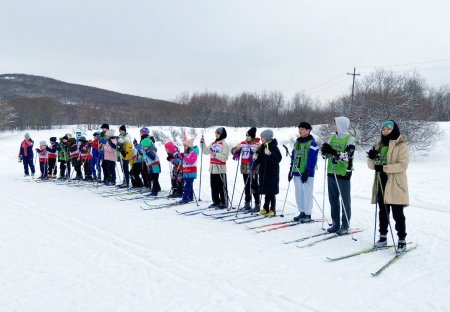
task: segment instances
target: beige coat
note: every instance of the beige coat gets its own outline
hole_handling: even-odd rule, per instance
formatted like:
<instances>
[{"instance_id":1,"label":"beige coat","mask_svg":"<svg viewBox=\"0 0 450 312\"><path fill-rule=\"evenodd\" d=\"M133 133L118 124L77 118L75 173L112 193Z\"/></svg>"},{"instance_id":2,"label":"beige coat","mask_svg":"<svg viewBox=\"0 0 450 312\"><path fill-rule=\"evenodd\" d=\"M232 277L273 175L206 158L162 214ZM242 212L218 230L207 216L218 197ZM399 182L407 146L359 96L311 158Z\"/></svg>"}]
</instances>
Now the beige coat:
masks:
<instances>
[{"instance_id":1,"label":"beige coat","mask_svg":"<svg viewBox=\"0 0 450 312\"><path fill-rule=\"evenodd\" d=\"M401 135L397 140L391 140L389 143L387 158L387 164L383 166L383 170L387 175L388 179L384 193L384 203L386 204L409 205L409 195L406 171L409 163L409 149L407 145L405 136ZM372 190L372 204L376 203L377 182L376 175ZM374 170L376 163L368 157L367 162L369 168ZM380 141L374 146L378 149L381 143Z\"/></svg>"},{"instance_id":2,"label":"beige coat","mask_svg":"<svg viewBox=\"0 0 450 312\"><path fill-rule=\"evenodd\" d=\"M220 161L225 162L225 165L222 165L210 164L209 168L209 172L213 174L225 174L227 173L226 162L228 160L230 152L230 148L225 140L220 140L223 144L223 149L220 153L216 153L214 157L212 155L211 158L215 158ZM203 143L203 153L206 155L211 155L211 147L213 143L211 143L207 148Z\"/></svg>"}]
</instances>

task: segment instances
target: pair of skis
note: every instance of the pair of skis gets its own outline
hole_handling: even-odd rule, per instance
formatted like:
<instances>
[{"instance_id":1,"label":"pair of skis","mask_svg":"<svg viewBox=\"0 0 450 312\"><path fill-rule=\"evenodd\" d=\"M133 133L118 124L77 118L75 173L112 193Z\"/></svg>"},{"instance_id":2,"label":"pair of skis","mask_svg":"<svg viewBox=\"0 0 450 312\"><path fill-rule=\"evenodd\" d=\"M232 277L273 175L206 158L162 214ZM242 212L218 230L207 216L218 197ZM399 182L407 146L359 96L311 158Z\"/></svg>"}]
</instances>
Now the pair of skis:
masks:
<instances>
[{"instance_id":1,"label":"pair of skis","mask_svg":"<svg viewBox=\"0 0 450 312\"><path fill-rule=\"evenodd\" d=\"M413 245L405 250L406 251L396 253L393 257L392 257L382 266L377 270L376 271L371 273L371 276L375 277L379 275L385 270L407 253L417 248L417 245ZM331 258L333 257L327 257L328 260L332 261L336 261L350 258L356 256L374 252L382 250L389 249L394 247L394 245L387 245L389 246L381 247L382 248L373 247L365 249L347 255Z\"/></svg>"},{"instance_id":2,"label":"pair of skis","mask_svg":"<svg viewBox=\"0 0 450 312\"><path fill-rule=\"evenodd\" d=\"M311 219L311 221L302 223L297 221L292 220L279 222L272 223L258 226L248 227L247 225L247 229L252 230L253 230L257 233L261 233L266 232L277 230L285 228L288 228L299 225L304 224L319 222L322 222L322 219Z\"/></svg>"}]
</instances>

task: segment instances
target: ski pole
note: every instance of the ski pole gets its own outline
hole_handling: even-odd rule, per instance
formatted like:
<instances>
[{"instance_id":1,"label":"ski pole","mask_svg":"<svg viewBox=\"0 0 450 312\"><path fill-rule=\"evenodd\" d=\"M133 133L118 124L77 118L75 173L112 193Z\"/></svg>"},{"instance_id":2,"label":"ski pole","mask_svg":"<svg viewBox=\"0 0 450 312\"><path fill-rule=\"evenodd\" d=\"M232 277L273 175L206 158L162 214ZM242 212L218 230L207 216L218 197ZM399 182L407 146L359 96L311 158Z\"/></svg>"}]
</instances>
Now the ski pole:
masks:
<instances>
[{"instance_id":1,"label":"ski pole","mask_svg":"<svg viewBox=\"0 0 450 312\"><path fill-rule=\"evenodd\" d=\"M280 217L284 217L284 212L286 204L287 198L288 195L291 182L291 179L288 183L288 187L286 193L283 205L282 212L280 216Z\"/></svg>"},{"instance_id":2,"label":"ski pole","mask_svg":"<svg viewBox=\"0 0 450 312\"><path fill-rule=\"evenodd\" d=\"M332 225L329 221L324 214L324 209L322 209L318 202L313 194L313 191L309 184L305 183L306 184L308 188L311 193L311 195L314 201L319 209L320 211L321 209L322 214L325 219L325 220L328 224L330 226ZM322 229L325 230L323 227L322 225ZM322 219L322 223L323 225L323 221Z\"/></svg>"},{"instance_id":3,"label":"ski pole","mask_svg":"<svg viewBox=\"0 0 450 312\"><path fill-rule=\"evenodd\" d=\"M323 203L322 208L323 206L322 215L322 228L324 228L324 221L325 213L324 215L325 207L325 196L326 184L327 162L327 158L324 158L324 168L323 185Z\"/></svg>"},{"instance_id":4,"label":"ski pole","mask_svg":"<svg viewBox=\"0 0 450 312\"><path fill-rule=\"evenodd\" d=\"M344 203L342 195L338 181L336 174L333 169L333 173L337 187L339 194L341 202L343 208L343 212L345 216L348 226L350 226L349 220L347 214L346 208ZM358 240L354 238L353 233L354 232L350 231L352 240L356 241Z\"/></svg>"},{"instance_id":5,"label":"ski pole","mask_svg":"<svg viewBox=\"0 0 450 312\"><path fill-rule=\"evenodd\" d=\"M231 200L230 207L230 209L232 209L234 196L236 184L237 176L240 162L240 158L239 157L236 168L235 177L233 188Z\"/></svg>"},{"instance_id":6,"label":"ski pole","mask_svg":"<svg viewBox=\"0 0 450 312\"><path fill-rule=\"evenodd\" d=\"M201 151L200 154L201 154L200 159L200 172L199 176L200 174L199 183L199 196L198 201L201 201L201 192L202 176L202 167L203 151L203 144L200 144ZM202 137L203 139L203 134Z\"/></svg>"},{"instance_id":7,"label":"ski pole","mask_svg":"<svg viewBox=\"0 0 450 312\"><path fill-rule=\"evenodd\" d=\"M238 206L236 210L236 214L235 216L237 217L239 210L242 200L243 197L245 193L245 189L249 180L250 177L252 173L251 174L251 170L250 173L245 182L244 189L242 193L241 194L241 195Z\"/></svg>"}]
</instances>

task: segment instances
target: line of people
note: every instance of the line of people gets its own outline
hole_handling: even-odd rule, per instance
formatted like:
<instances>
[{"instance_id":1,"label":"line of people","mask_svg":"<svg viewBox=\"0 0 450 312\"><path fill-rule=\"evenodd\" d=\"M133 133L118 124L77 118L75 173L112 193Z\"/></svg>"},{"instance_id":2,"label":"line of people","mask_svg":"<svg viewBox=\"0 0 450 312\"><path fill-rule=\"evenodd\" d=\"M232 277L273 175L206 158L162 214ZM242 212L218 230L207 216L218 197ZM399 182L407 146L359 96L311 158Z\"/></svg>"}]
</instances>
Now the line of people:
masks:
<instances>
[{"instance_id":1,"label":"line of people","mask_svg":"<svg viewBox=\"0 0 450 312\"><path fill-rule=\"evenodd\" d=\"M193 182L197 177L197 164L200 153L210 157L209 168L212 203L209 208L224 209L232 205L229 195L226 164L229 156L240 163L240 170L245 186L243 192L245 197L242 209L270 217L276 215L276 196L279 192L280 163L283 158L272 130L268 129L261 132L259 139L256 135L257 129L253 127L247 131L245 139L231 149L226 141L227 133L225 127L218 127L215 131L215 140L207 145L203 136L200 140L200 148L194 144L194 138L186 138L183 142L183 152L172 142L165 142L164 147L171 166L171 186L170 197L179 198L180 205L194 200ZM116 184L116 163L119 162L124 179L119 188L146 187L151 190L151 196L156 196L160 192L159 177L161 166L154 140L146 127L140 129L140 141L132 141L123 124L119 129L119 135L115 137L115 131L109 129L109 124L103 124L100 131L95 132L91 140L81 137L77 140L68 134L58 139L51 136L49 145L42 141L36 151L39 159L41 179L56 178L57 174L56 159L60 164L60 179L69 179L72 166L76 173L75 180L100 181L109 186ZM376 171L372 202L379 207L379 240L374 244L378 247L386 247L390 210L392 210L398 237L398 251L406 248L406 230L404 208L409 202L406 172L409 160L409 152L405 137L401 135L398 125L391 119L382 124L380 139L368 153L368 167ZM351 181L355 148L355 140L349 132L350 120L346 117L336 117L333 124L334 132L328 141L322 144L320 151L326 162L326 172L332 224L326 231L340 235L349 233L351 215ZM314 180L320 148L311 133L313 127L307 122L301 122L298 127L299 136L290 155L288 182L294 181L296 202L299 213L293 220L304 224L312 221ZM34 175L33 154L33 141L27 133L20 146L19 159L23 162L25 175Z\"/></svg>"}]
</instances>

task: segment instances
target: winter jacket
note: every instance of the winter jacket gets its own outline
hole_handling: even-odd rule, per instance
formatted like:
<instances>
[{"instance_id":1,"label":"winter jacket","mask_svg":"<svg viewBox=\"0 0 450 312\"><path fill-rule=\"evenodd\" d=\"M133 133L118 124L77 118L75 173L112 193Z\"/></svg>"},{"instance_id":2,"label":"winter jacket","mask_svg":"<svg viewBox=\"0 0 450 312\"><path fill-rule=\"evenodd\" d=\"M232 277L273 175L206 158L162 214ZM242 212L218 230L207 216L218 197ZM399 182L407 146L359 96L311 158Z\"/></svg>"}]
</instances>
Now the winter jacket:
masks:
<instances>
[{"instance_id":1,"label":"winter jacket","mask_svg":"<svg viewBox=\"0 0 450 312\"><path fill-rule=\"evenodd\" d=\"M255 165L259 165L259 182L260 194L275 195L279 193L279 178L280 168L279 163L281 162L282 156L278 146L277 140L273 138L273 140L265 144L261 144L261 145L257 152L257 157L255 161ZM271 153L270 155L265 155L265 149L268 148Z\"/></svg>"},{"instance_id":2,"label":"winter jacket","mask_svg":"<svg viewBox=\"0 0 450 312\"><path fill-rule=\"evenodd\" d=\"M103 147L104 153L104 160L113 161L115 162L116 160L116 148L117 139L108 139L106 143Z\"/></svg>"},{"instance_id":3,"label":"winter jacket","mask_svg":"<svg viewBox=\"0 0 450 312\"><path fill-rule=\"evenodd\" d=\"M33 149L34 141L31 139L26 140L26 139L21 142L19 153L19 157L23 158L27 157L32 159L33 157Z\"/></svg>"},{"instance_id":4,"label":"winter jacket","mask_svg":"<svg viewBox=\"0 0 450 312\"><path fill-rule=\"evenodd\" d=\"M307 171L309 177L314 177L317 162L318 150L318 146L313 136L311 134L305 138L299 137L296 142L292 151L291 155L291 159L290 170L294 176L299 176Z\"/></svg>"},{"instance_id":5,"label":"winter jacket","mask_svg":"<svg viewBox=\"0 0 450 312\"><path fill-rule=\"evenodd\" d=\"M409 195L406 171L409 163L409 149L407 145L405 136L401 135L395 140L390 140L387 155L387 164L383 166L383 170L387 175L388 178L386 186L384 190L384 204L406 205L405 206L409 205ZM372 204L376 204L377 183L376 175L372 190ZM375 169L376 162L367 157L367 164L370 169ZM375 146L376 149L380 149L381 141L379 141Z\"/></svg>"},{"instance_id":6,"label":"winter jacket","mask_svg":"<svg viewBox=\"0 0 450 312\"><path fill-rule=\"evenodd\" d=\"M183 162L183 178L188 179L188 178L192 179L196 179L197 177L197 162L199 151L198 146L193 146L195 147L190 148L184 153Z\"/></svg>"},{"instance_id":7,"label":"winter jacket","mask_svg":"<svg viewBox=\"0 0 450 312\"><path fill-rule=\"evenodd\" d=\"M228 159L230 153L230 149L226 141L224 140L215 141L210 144L207 148L203 148L203 152L205 155L211 155L210 160L210 164L209 171L213 174L226 174L227 170L226 166L226 162ZM214 152L216 156L212 156L211 153Z\"/></svg>"},{"instance_id":8,"label":"winter jacket","mask_svg":"<svg viewBox=\"0 0 450 312\"><path fill-rule=\"evenodd\" d=\"M241 165L240 170L241 174L250 174L250 167L253 166L252 170L255 175L258 169L253 163L253 157L256 153L260 145L260 138L254 138L251 142L243 141L237 146L232 148L231 151L232 154L235 154L239 152L239 158L232 157L236 160L241 159Z\"/></svg>"}]
</instances>

